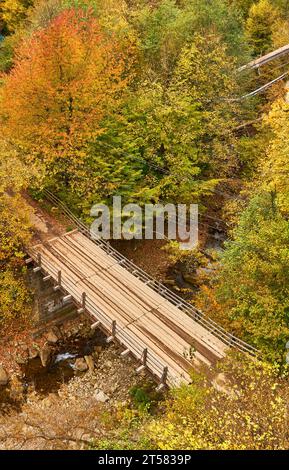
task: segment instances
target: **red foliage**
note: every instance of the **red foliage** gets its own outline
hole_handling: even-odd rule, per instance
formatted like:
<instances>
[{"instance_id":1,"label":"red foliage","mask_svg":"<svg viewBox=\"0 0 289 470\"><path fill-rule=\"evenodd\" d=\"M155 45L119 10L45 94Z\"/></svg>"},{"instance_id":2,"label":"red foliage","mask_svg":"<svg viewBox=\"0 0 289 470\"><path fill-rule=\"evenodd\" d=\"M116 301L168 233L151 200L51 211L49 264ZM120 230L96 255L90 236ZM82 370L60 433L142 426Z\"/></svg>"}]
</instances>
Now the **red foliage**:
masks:
<instances>
[{"instance_id":1,"label":"red foliage","mask_svg":"<svg viewBox=\"0 0 289 470\"><path fill-rule=\"evenodd\" d=\"M60 156L67 156L81 158L81 152L85 143L101 132L100 121L104 114L112 108L129 79L127 71L129 49L124 52L114 37L109 38L103 34L97 20L88 12L72 9L63 11L45 30L38 31L28 40L22 43L17 52L15 66L9 75L5 76L1 99L2 128L5 133L31 154L52 160Z\"/></svg>"}]
</instances>

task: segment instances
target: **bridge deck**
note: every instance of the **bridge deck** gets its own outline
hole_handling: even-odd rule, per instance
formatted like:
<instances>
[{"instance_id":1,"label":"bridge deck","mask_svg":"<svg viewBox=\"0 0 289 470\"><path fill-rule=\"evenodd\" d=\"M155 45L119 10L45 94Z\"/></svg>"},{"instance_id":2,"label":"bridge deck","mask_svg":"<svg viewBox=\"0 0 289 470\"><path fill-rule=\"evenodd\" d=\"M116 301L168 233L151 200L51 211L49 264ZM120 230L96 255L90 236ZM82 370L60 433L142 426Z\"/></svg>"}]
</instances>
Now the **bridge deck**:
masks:
<instances>
[{"instance_id":1,"label":"bridge deck","mask_svg":"<svg viewBox=\"0 0 289 470\"><path fill-rule=\"evenodd\" d=\"M57 273L61 270L61 284L63 289L73 296L76 302L81 303L82 293L87 294L86 309L93 318L100 321L103 328L110 332L112 321L116 321L116 338L140 360L144 348L148 349L147 366L156 376L161 377L164 367L168 366L168 383L171 385L190 380L189 372L192 367L198 368L203 364L210 366L225 355L226 345L202 326L125 269L111 256L78 231L75 231L36 246L29 252L35 260L41 252L41 265L43 270L57 280ZM192 345L195 351L193 361L186 356Z\"/></svg>"}]
</instances>

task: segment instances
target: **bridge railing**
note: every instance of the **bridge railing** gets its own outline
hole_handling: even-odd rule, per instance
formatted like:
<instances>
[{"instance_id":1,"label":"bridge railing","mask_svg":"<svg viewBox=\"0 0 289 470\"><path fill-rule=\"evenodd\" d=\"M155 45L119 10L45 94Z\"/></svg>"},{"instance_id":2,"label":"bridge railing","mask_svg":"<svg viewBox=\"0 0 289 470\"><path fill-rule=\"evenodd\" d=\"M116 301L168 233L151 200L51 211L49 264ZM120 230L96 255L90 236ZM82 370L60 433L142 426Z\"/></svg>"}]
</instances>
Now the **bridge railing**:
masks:
<instances>
[{"instance_id":1,"label":"bridge railing","mask_svg":"<svg viewBox=\"0 0 289 470\"><path fill-rule=\"evenodd\" d=\"M253 356L258 356L258 351L256 348L228 332L221 326L209 317L173 292L160 282L155 279L111 246L108 241L101 239L96 239L91 236L90 230L85 223L78 219L68 207L56 196L48 190L46 188L43 192L48 201L60 209L64 216L87 237L94 243L116 260L128 271L178 308L184 312L225 344L239 351L247 353Z\"/></svg>"},{"instance_id":2,"label":"bridge railing","mask_svg":"<svg viewBox=\"0 0 289 470\"><path fill-rule=\"evenodd\" d=\"M262 66L271 61L281 57L282 56L289 53L289 44L286 45L281 47L258 58L257 58L242 66L238 69L238 72L241 72L245 70L255 69Z\"/></svg>"},{"instance_id":3,"label":"bridge railing","mask_svg":"<svg viewBox=\"0 0 289 470\"><path fill-rule=\"evenodd\" d=\"M140 339L135 337L134 333L127 329L128 325L120 326L116 323L113 337L121 344L130 351L137 360L142 361L144 352L146 349L146 367L161 381L166 365L161 362L155 352L147 348L146 344ZM85 309L94 320L100 322L100 326L110 335L112 331L112 319L107 316L92 299L86 296L85 305ZM80 306L82 305L82 296L79 291L66 273L61 271L61 284L59 288L72 296L75 303ZM50 275L57 285L59 277L59 270L49 261L45 255L41 254L41 261L40 266L45 275ZM166 376L166 383L171 387L178 385L182 376L177 376L168 368ZM28 250L31 257L37 263L39 259L38 257L39 253L37 247Z\"/></svg>"}]
</instances>

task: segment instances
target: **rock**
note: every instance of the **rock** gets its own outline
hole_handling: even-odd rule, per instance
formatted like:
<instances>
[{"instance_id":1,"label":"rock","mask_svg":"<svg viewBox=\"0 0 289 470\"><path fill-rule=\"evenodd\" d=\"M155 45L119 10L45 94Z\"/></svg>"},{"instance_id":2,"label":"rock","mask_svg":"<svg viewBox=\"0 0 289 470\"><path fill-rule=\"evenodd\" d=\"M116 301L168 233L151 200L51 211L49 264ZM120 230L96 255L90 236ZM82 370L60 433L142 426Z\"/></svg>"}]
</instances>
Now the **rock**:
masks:
<instances>
[{"instance_id":1,"label":"rock","mask_svg":"<svg viewBox=\"0 0 289 470\"><path fill-rule=\"evenodd\" d=\"M84 356L84 358L88 367L89 371L92 372L94 371L94 361L92 356Z\"/></svg>"},{"instance_id":2,"label":"rock","mask_svg":"<svg viewBox=\"0 0 289 470\"><path fill-rule=\"evenodd\" d=\"M1 365L0 367L0 386L6 386L8 384L9 378L7 373L3 367Z\"/></svg>"},{"instance_id":3,"label":"rock","mask_svg":"<svg viewBox=\"0 0 289 470\"><path fill-rule=\"evenodd\" d=\"M45 337L48 342L52 344L56 344L58 342L59 338L57 334L51 329L51 330L47 331L49 332L45 334Z\"/></svg>"},{"instance_id":4,"label":"rock","mask_svg":"<svg viewBox=\"0 0 289 470\"><path fill-rule=\"evenodd\" d=\"M29 351L29 359L34 359L38 357L39 355L39 351L36 347L32 347Z\"/></svg>"},{"instance_id":5,"label":"rock","mask_svg":"<svg viewBox=\"0 0 289 470\"><path fill-rule=\"evenodd\" d=\"M84 372L88 370L88 366L86 360L83 358L77 358L74 365L75 370L82 372Z\"/></svg>"},{"instance_id":6,"label":"rock","mask_svg":"<svg viewBox=\"0 0 289 470\"><path fill-rule=\"evenodd\" d=\"M98 345L94 347L94 351L97 353L103 352L102 351L102 346L100 345Z\"/></svg>"},{"instance_id":7,"label":"rock","mask_svg":"<svg viewBox=\"0 0 289 470\"><path fill-rule=\"evenodd\" d=\"M44 367L48 366L52 358L52 351L49 345L46 343L40 351L40 359L43 366Z\"/></svg>"},{"instance_id":8,"label":"rock","mask_svg":"<svg viewBox=\"0 0 289 470\"><path fill-rule=\"evenodd\" d=\"M51 329L53 332L58 338L59 340L62 336L62 334L60 328L58 326L54 325Z\"/></svg>"},{"instance_id":9,"label":"rock","mask_svg":"<svg viewBox=\"0 0 289 470\"><path fill-rule=\"evenodd\" d=\"M104 403L108 401L109 401L109 397L101 390L100 389L96 389L95 393L94 394L94 398L98 401Z\"/></svg>"}]
</instances>

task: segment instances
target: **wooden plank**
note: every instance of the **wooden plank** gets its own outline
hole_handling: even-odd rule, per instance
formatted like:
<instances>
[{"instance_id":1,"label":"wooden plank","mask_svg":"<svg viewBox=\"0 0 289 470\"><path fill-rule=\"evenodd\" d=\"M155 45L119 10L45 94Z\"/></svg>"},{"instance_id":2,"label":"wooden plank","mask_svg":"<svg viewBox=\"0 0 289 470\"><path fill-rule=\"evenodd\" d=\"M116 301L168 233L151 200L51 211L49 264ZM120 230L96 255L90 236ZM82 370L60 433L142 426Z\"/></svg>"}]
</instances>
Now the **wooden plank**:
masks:
<instances>
[{"instance_id":1,"label":"wooden plank","mask_svg":"<svg viewBox=\"0 0 289 470\"><path fill-rule=\"evenodd\" d=\"M184 314L185 313L180 312L184 315L185 315L185 317L189 318ZM119 299L119 302L121 302L121 299ZM104 307L105 309L105 305L103 307L102 305L102 309ZM189 344L188 346L190 346Z\"/></svg>"}]
</instances>

